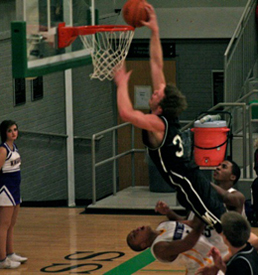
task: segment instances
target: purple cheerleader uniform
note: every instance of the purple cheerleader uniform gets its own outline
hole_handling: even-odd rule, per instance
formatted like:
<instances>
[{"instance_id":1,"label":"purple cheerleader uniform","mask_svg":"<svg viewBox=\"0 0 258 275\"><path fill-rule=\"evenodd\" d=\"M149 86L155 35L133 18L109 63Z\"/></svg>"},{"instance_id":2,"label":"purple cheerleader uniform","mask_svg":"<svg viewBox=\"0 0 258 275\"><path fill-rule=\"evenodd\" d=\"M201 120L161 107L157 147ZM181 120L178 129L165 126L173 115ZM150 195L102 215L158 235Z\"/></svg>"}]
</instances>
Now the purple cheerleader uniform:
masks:
<instances>
[{"instance_id":1,"label":"purple cheerleader uniform","mask_svg":"<svg viewBox=\"0 0 258 275\"><path fill-rule=\"evenodd\" d=\"M7 156L5 162L0 171L0 206L14 206L18 204L20 204L21 200L20 195L20 189L21 175L20 170L21 160L20 155L18 151L17 147L14 143L13 146L13 150L11 150L7 143L1 143L0 147L4 147L7 151Z\"/></svg>"}]
</instances>

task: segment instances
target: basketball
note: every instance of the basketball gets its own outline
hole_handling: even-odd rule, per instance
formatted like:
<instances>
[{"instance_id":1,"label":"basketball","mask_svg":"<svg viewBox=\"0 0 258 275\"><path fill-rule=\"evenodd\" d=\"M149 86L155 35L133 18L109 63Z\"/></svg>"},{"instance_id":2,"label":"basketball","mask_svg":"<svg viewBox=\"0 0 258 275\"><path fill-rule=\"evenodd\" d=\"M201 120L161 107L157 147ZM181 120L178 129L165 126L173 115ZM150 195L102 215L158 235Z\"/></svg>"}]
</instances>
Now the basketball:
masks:
<instances>
[{"instance_id":1,"label":"basketball","mask_svg":"<svg viewBox=\"0 0 258 275\"><path fill-rule=\"evenodd\" d=\"M137 27L141 27L143 26L140 21L148 21L148 14L145 8L145 5L146 1L144 0L128 0L124 5L122 10L122 14L124 19L127 24L136 28Z\"/></svg>"}]
</instances>

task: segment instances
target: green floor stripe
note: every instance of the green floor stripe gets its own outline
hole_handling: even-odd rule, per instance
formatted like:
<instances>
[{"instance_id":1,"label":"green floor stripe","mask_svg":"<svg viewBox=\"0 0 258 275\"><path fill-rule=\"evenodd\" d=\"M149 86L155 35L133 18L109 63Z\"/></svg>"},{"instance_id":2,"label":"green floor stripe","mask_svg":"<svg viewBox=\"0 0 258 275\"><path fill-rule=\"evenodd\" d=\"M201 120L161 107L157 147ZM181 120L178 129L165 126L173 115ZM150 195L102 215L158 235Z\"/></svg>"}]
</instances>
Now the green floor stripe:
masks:
<instances>
[{"instance_id":1,"label":"green floor stripe","mask_svg":"<svg viewBox=\"0 0 258 275\"><path fill-rule=\"evenodd\" d=\"M141 269L151 263L155 261L155 259L151 253L150 249L148 249L143 252L125 262L113 269L103 274L106 275L130 275Z\"/></svg>"},{"instance_id":2,"label":"green floor stripe","mask_svg":"<svg viewBox=\"0 0 258 275\"><path fill-rule=\"evenodd\" d=\"M141 272L162 272L171 273L180 272L184 272L185 274L186 270L164 270L150 269L141 269Z\"/></svg>"}]
</instances>

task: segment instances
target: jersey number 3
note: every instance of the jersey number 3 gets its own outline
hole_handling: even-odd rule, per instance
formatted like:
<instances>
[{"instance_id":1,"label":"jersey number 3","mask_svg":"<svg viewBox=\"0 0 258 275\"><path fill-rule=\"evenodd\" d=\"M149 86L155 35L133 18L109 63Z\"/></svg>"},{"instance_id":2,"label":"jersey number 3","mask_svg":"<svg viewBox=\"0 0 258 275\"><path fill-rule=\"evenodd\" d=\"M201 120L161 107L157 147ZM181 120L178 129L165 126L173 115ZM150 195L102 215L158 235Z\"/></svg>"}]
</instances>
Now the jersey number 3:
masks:
<instances>
[{"instance_id":1,"label":"jersey number 3","mask_svg":"<svg viewBox=\"0 0 258 275\"><path fill-rule=\"evenodd\" d=\"M184 155L184 151L183 144L181 137L178 135L176 135L173 139L173 145L178 145L180 150L176 151L176 156L178 157L182 157Z\"/></svg>"}]
</instances>

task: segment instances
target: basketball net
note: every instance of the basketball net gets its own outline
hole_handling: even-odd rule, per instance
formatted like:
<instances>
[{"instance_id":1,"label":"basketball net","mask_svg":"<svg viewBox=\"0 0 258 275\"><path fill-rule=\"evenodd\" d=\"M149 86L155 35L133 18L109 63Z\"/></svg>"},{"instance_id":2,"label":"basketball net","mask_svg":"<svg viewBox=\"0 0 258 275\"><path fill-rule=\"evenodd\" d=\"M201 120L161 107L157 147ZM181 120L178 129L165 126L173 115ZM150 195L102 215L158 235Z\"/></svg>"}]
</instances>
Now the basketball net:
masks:
<instances>
[{"instance_id":1,"label":"basketball net","mask_svg":"<svg viewBox=\"0 0 258 275\"><path fill-rule=\"evenodd\" d=\"M117 29L115 25L113 30L112 28L89 35L79 35L80 38L85 48L89 49L92 59L93 68L93 72L90 76L91 79L97 78L102 81L106 79L113 80L115 71L120 69L128 53L131 42L134 35L134 28Z\"/></svg>"}]
</instances>

